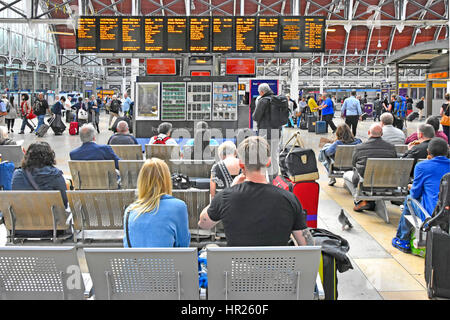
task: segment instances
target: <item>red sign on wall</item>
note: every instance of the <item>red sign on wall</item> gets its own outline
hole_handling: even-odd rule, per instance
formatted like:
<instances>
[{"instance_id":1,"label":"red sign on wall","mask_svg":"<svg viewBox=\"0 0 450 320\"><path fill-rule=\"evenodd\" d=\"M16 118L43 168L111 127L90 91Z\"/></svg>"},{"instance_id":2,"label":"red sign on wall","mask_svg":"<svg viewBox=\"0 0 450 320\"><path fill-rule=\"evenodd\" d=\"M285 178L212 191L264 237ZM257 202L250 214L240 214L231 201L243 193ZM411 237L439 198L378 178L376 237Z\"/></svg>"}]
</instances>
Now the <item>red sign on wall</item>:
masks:
<instances>
[{"instance_id":1,"label":"red sign on wall","mask_svg":"<svg viewBox=\"0 0 450 320\"><path fill-rule=\"evenodd\" d=\"M191 71L191 76L211 76L211 75L210 71Z\"/></svg>"},{"instance_id":2,"label":"red sign on wall","mask_svg":"<svg viewBox=\"0 0 450 320\"><path fill-rule=\"evenodd\" d=\"M253 59L231 59L231 58L226 60L226 74L229 75L253 75L256 73L255 64L255 60Z\"/></svg>"},{"instance_id":3,"label":"red sign on wall","mask_svg":"<svg viewBox=\"0 0 450 320\"><path fill-rule=\"evenodd\" d=\"M156 59L147 59L147 74L150 75L176 75L176 59L160 59L154 58Z\"/></svg>"}]
</instances>

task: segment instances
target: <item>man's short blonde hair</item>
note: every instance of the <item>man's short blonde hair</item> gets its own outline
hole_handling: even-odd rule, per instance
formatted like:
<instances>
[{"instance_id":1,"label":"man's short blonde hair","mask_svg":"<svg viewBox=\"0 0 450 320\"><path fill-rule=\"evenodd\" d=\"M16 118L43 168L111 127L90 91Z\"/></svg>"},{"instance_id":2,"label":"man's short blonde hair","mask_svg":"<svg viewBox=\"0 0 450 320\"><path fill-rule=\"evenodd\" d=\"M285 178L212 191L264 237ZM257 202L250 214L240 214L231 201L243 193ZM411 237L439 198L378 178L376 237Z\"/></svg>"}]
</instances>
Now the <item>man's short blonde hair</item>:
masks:
<instances>
[{"instance_id":1,"label":"man's short blonde hair","mask_svg":"<svg viewBox=\"0 0 450 320\"><path fill-rule=\"evenodd\" d=\"M233 155L236 153L236 146L233 142L229 141L225 141L218 147L218 151L219 157L224 158L228 156Z\"/></svg>"},{"instance_id":2,"label":"man's short blonde hair","mask_svg":"<svg viewBox=\"0 0 450 320\"><path fill-rule=\"evenodd\" d=\"M253 136L247 138L239 144L237 153L240 160L244 165L247 170L252 171L257 171L262 168L266 167L270 159L270 147L268 143L264 138L257 136Z\"/></svg>"}]
</instances>

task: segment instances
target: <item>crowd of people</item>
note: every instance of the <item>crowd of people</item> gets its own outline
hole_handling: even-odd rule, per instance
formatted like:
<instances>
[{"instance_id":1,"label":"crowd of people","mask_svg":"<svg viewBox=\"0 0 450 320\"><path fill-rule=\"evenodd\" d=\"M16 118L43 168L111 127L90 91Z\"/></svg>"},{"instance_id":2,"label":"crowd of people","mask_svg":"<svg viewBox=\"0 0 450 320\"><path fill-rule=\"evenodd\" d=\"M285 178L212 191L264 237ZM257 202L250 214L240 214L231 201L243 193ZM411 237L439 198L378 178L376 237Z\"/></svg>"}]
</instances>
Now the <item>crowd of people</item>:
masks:
<instances>
[{"instance_id":1,"label":"crowd of people","mask_svg":"<svg viewBox=\"0 0 450 320\"><path fill-rule=\"evenodd\" d=\"M45 122L46 116L50 115L48 123L55 135L62 135L66 127L62 118L66 116L66 122L77 122L79 127L86 123L92 123L98 133L100 133L100 111L104 109L110 115L108 126L109 130L113 130L112 125L116 123L112 122L122 117L127 118L131 117L133 111L134 103L126 92L120 99L116 94L111 97L107 94L105 97L92 95L88 98L84 98L79 95L75 96L60 96L56 95L54 104L50 106L43 93L38 93L34 100L27 92L20 95L20 101L15 101L13 94L8 98L6 95L2 95L0 101L0 126L6 125L8 133L14 133L15 120L19 118L22 120L21 126L19 134L25 134L26 126L30 129L29 133L33 133L37 134L40 128ZM1 110L4 107L5 110L4 115ZM32 120L37 118L37 124Z\"/></svg>"}]
</instances>

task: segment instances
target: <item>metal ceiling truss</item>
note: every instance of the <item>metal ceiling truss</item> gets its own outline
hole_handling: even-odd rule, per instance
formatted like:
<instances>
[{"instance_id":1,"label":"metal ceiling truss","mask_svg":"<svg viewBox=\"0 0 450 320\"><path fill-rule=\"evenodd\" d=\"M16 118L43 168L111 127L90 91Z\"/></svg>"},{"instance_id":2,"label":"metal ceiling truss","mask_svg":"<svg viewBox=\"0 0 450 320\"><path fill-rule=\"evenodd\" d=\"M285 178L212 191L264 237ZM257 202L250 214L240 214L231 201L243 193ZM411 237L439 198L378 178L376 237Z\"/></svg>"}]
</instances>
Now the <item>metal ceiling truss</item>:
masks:
<instances>
[{"instance_id":1,"label":"metal ceiling truss","mask_svg":"<svg viewBox=\"0 0 450 320\"><path fill-rule=\"evenodd\" d=\"M339 19L345 19L344 17L329 9L331 7L341 2L341 0L334 0L328 4L323 6L317 3L313 0L306 0L308 4L314 5L315 6L320 8L312 12L307 12L309 13L304 15L309 15L313 16L322 11L324 11L328 12L329 16L335 16ZM309 7L308 5L308 9L309 11Z\"/></svg>"},{"instance_id":2,"label":"metal ceiling truss","mask_svg":"<svg viewBox=\"0 0 450 320\"><path fill-rule=\"evenodd\" d=\"M106 11L109 10L113 11L117 16L121 16L124 14L118 10L117 9L117 5L121 3L126 0L118 0L115 2L112 1L114 0L111 0L111 4L107 5L104 3L98 0L90 0L88 1L92 1L102 6L103 8L94 13L97 15L101 14Z\"/></svg>"},{"instance_id":3,"label":"metal ceiling truss","mask_svg":"<svg viewBox=\"0 0 450 320\"><path fill-rule=\"evenodd\" d=\"M280 0L273 2L275 3L269 4L267 5L262 3L262 0L258 1L259 0L247 0L247 1L258 5L258 11L250 15L255 16L260 15L265 11L271 11L271 14L274 15L281 15L281 13L273 8L279 4L284 2L288 0ZM263 7L262 10L259 8Z\"/></svg>"},{"instance_id":4,"label":"metal ceiling truss","mask_svg":"<svg viewBox=\"0 0 450 320\"><path fill-rule=\"evenodd\" d=\"M165 16L166 14L165 12L166 10L174 16L176 16L185 15L183 14L177 13L169 8L171 7L171 6L181 1L182 0L175 0L165 5L164 5L162 1L159 2L161 3L158 3L152 0L144 0L142 1L147 1L152 4L158 7L157 9L145 15L146 16L160 15L162 14L163 15ZM157 13L161 12L161 14Z\"/></svg>"},{"instance_id":5,"label":"metal ceiling truss","mask_svg":"<svg viewBox=\"0 0 450 320\"><path fill-rule=\"evenodd\" d=\"M226 12L226 11L220 8L231 2L236 1L234 0L228 0L224 1L217 5L215 5L209 2L207 2L203 0L197 0L198 2L203 4L207 6L209 8L208 9L200 14L198 15L203 16L212 15L212 12L216 10L222 13L223 15L228 16L233 16L233 13Z\"/></svg>"}]
</instances>

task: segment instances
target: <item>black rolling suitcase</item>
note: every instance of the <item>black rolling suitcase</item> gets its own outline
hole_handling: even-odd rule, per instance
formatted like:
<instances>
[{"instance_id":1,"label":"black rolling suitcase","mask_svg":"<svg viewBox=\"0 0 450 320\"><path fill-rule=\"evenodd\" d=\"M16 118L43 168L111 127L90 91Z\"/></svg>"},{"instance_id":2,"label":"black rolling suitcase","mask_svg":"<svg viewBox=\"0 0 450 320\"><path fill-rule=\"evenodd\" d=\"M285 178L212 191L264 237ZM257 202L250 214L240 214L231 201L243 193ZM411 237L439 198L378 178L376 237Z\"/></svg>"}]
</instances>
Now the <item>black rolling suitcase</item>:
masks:
<instances>
[{"instance_id":1,"label":"black rolling suitcase","mask_svg":"<svg viewBox=\"0 0 450 320\"><path fill-rule=\"evenodd\" d=\"M450 235L439 227L434 227L429 231L427 232L425 264L425 278L427 285L427 292L430 299L435 297L450 298L450 266L449 262L450 252Z\"/></svg>"},{"instance_id":2,"label":"black rolling suitcase","mask_svg":"<svg viewBox=\"0 0 450 320\"><path fill-rule=\"evenodd\" d=\"M70 110L66 110L65 115L65 119L66 123L74 122L73 121L73 114Z\"/></svg>"},{"instance_id":3,"label":"black rolling suitcase","mask_svg":"<svg viewBox=\"0 0 450 320\"><path fill-rule=\"evenodd\" d=\"M307 116L308 132L314 132L315 134L315 128L317 120L317 117L314 115L309 115Z\"/></svg>"},{"instance_id":4,"label":"black rolling suitcase","mask_svg":"<svg viewBox=\"0 0 450 320\"><path fill-rule=\"evenodd\" d=\"M419 117L419 113L417 112L412 112L409 116L408 114L407 121L411 121L410 122L414 120Z\"/></svg>"}]
</instances>

